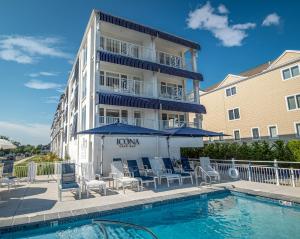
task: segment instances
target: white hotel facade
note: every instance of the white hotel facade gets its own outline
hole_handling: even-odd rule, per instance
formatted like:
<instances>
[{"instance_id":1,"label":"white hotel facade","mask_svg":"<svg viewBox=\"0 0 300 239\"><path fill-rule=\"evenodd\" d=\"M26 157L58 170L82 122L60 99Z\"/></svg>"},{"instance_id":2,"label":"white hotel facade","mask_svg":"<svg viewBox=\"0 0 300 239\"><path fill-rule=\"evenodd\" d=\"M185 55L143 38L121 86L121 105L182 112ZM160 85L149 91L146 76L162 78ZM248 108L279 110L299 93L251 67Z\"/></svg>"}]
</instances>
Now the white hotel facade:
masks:
<instances>
[{"instance_id":1,"label":"white hotel facade","mask_svg":"<svg viewBox=\"0 0 300 239\"><path fill-rule=\"evenodd\" d=\"M104 175L109 173L111 160L116 157L124 159L138 159L142 157L168 156L166 137L146 136L125 136L77 135L78 132L117 122L159 130L172 127L178 127L184 124L201 128L201 114L205 113L205 108L199 103L199 86L202 76L197 70L196 63L197 51L201 48L198 44L173 35L95 10L92 13L68 80L66 89L60 100L53 122L51 130L51 150L62 158L68 158L77 163L92 162L98 173L102 167ZM199 147L204 143L198 138L177 138L170 139L170 156L177 159L180 155L180 147ZM139 144L134 147L119 147L116 140L121 138L138 139ZM100 156L103 148L103 165L101 165ZM195 118L189 118L189 113L195 113ZM193 99L187 95L194 95ZM102 148L101 142L105 142Z\"/></svg>"}]
</instances>

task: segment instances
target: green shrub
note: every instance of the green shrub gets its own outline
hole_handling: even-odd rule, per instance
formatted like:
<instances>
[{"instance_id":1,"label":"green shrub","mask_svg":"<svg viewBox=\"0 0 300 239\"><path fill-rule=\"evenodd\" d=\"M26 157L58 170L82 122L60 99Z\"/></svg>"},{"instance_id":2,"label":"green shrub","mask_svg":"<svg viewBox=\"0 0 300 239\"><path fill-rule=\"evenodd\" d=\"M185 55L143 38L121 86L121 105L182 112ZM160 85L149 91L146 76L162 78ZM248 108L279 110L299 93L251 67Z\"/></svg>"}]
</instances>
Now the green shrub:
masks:
<instances>
[{"instance_id":1,"label":"green shrub","mask_svg":"<svg viewBox=\"0 0 300 239\"><path fill-rule=\"evenodd\" d=\"M300 162L300 140L292 140L288 142L287 147L290 151L292 155L293 160L296 161Z\"/></svg>"}]
</instances>

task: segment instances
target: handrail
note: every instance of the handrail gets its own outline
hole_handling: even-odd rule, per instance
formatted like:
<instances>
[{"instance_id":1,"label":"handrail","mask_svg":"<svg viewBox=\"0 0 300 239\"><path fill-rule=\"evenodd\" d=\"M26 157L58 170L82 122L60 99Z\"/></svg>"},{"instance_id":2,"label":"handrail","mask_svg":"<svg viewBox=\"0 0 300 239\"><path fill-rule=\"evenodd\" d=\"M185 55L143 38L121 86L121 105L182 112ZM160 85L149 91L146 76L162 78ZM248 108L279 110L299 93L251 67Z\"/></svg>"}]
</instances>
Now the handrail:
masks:
<instances>
[{"instance_id":1,"label":"handrail","mask_svg":"<svg viewBox=\"0 0 300 239\"><path fill-rule=\"evenodd\" d=\"M239 160L235 159L234 162L238 162L253 163L269 163L271 164L275 162L271 160L268 161L266 160L262 161L264 160ZM276 161L277 163L284 164L300 164L300 162L296 161ZM231 159L215 159L211 158L210 160L212 161L219 162L230 162L230 163L232 162ZM199 158L189 158L190 161L198 161L199 163Z\"/></svg>"},{"instance_id":2,"label":"handrail","mask_svg":"<svg viewBox=\"0 0 300 239\"><path fill-rule=\"evenodd\" d=\"M133 228L136 229L144 231L150 234L152 238L157 239L159 238L151 231L151 230L146 227L131 223L118 221L110 220L99 219L95 219L94 218L93 223L96 223L100 228L104 236L104 239L109 239L107 231L105 227L106 224L111 224L116 225Z\"/></svg>"},{"instance_id":3,"label":"handrail","mask_svg":"<svg viewBox=\"0 0 300 239\"><path fill-rule=\"evenodd\" d=\"M204 174L205 174L206 178L205 176L205 183L207 183L206 177L210 178L209 179L209 183L211 183L212 179L211 181L211 176L200 166L196 166L194 172L195 170L195 175L197 186L198 184L198 176L199 178L198 171L199 171Z\"/></svg>"}]
</instances>

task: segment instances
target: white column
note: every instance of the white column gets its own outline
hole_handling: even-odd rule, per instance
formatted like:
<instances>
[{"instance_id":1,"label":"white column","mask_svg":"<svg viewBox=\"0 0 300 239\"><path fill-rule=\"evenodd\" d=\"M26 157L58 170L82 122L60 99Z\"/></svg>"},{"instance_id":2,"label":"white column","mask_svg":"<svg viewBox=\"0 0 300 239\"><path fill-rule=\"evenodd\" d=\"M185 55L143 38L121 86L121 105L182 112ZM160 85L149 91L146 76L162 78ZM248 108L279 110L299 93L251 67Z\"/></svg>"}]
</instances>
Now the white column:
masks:
<instances>
[{"instance_id":1,"label":"white column","mask_svg":"<svg viewBox=\"0 0 300 239\"><path fill-rule=\"evenodd\" d=\"M199 80L193 80L193 85L194 101L195 103L200 104L199 88L200 82ZM191 58L192 70L195 72L197 72L197 54L196 50L192 49L191 50ZM202 124L200 114L196 113L198 114L195 114L196 122L195 122L199 128L202 128Z\"/></svg>"}]
</instances>

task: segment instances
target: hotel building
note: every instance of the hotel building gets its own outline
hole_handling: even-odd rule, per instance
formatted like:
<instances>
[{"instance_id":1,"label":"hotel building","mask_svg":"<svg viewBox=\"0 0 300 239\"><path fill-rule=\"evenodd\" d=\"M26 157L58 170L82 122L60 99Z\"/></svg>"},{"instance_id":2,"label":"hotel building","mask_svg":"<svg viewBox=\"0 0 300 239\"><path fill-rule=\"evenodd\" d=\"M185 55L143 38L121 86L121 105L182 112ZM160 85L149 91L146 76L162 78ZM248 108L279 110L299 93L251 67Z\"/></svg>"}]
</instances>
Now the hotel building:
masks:
<instances>
[{"instance_id":1,"label":"hotel building","mask_svg":"<svg viewBox=\"0 0 300 239\"><path fill-rule=\"evenodd\" d=\"M201 128L202 114L206 112L199 99L199 86L202 76L197 70L196 62L197 52L200 48L198 44L167 33L95 10L92 13L68 80L66 89L59 103L51 129L51 150L62 158L68 158L77 163L92 162L97 170L107 174L110 170L110 163L114 157L125 159L138 159L142 157L168 156L166 138L153 136L126 136L126 138L138 139L139 144L134 147L119 147L116 142L124 136L107 136L103 137L95 135L76 135L77 132L117 122L145 127L158 130L186 125ZM176 158L180 156L180 147L198 147L203 145L202 139L182 138L177 138L170 140L170 156ZM103 166L100 160L100 154L103 149ZM102 139L104 140L104 150L101 146ZM193 92L194 97L187 97ZM193 118L190 117L190 113L194 113Z\"/></svg>"},{"instance_id":2,"label":"hotel building","mask_svg":"<svg viewBox=\"0 0 300 239\"><path fill-rule=\"evenodd\" d=\"M200 96L201 103L205 105L207 112L203 117L203 128L231 135L228 137L224 137L224 140L240 142L240 141L275 140L286 140L300 138L300 76L299 72L300 62L300 51L285 51L276 59L249 70L236 75L230 74L222 81L203 91Z\"/></svg>"}]
</instances>

